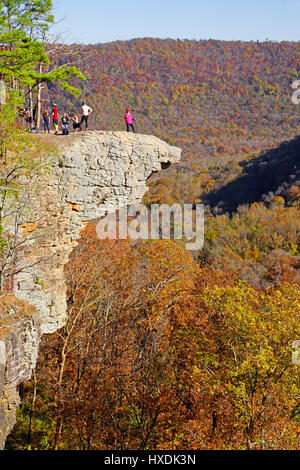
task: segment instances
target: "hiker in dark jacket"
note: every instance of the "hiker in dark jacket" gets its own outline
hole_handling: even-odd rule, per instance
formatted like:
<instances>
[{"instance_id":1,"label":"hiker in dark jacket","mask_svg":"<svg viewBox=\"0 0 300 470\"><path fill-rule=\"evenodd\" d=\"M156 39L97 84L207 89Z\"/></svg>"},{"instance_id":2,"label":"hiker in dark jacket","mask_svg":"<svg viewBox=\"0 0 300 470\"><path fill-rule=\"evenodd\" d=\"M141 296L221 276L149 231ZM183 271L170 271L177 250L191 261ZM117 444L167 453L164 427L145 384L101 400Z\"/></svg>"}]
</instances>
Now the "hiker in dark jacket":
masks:
<instances>
[{"instance_id":1,"label":"hiker in dark jacket","mask_svg":"<svg viewBox=\"0 0 300 470\"><path fill-rule=\"evenodd\" d=\"M63 135L68 135L69 133L69 119L67 114L65 112L62 118L62 131Z\"/></svg>"}]
</instances>

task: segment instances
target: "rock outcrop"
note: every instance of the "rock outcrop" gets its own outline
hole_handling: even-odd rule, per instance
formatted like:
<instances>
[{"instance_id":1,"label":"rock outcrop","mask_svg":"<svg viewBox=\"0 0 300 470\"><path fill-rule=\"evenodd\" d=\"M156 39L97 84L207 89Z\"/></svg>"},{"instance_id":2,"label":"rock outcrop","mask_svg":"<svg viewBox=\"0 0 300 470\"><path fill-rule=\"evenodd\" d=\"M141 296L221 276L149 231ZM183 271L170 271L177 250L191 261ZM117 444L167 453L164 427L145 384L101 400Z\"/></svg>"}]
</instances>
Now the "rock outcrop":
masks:
<instances>
[{"instance_id":1,"label":"rock outcrop","mask_svg":"<svg viewBox=\"0 0 300 470\"><path fill-rule=\"evenodd\" d=\"M30 305L26 302L21 301L11 294L0 298L0 450L4 445L6 436L8 435L15 422L15 415L16 409L20 402L17 386L22 382L30 379L32 372L37 360L38 346L41 336L41 330L38 312Z\"/></svg>"},{"instance_id":2,"label":"rock outcrop","mask_svg":"<svg viewBox=\"0 0 300 470\"><path fill-rule=\"evenodd\" d=\"M39 341L42 334L51 333L62 327L66 319L66 287L64 279L64 266L87 221L103 216L106 212L128 205L140 202L147 189L146 181L154 173L180 160L181 150L171 146L152 136L132 134L121 132L109 132L95 131L64 137L47 136L45 141L56 145L58 152L50 170L39 179L38 192L32 199L30 217L22 227L23 236L28 238L24 248L25 269L15 276L13 296L0 297L0 449L4 446L5 438L15 423L15 410L19 403L17 385L29 379L36 363Z\"/></svg>"}]
</instances>

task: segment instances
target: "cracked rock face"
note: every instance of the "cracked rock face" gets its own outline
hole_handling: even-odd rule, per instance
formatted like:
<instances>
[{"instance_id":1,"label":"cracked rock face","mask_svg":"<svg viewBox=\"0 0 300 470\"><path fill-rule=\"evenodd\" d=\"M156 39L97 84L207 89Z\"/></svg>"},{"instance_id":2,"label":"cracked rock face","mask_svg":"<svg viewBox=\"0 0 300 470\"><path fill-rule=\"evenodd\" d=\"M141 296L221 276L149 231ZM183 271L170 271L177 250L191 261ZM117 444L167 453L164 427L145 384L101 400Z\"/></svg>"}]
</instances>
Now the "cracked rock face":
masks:
<instances>
[{"instance_id":1,"label":"cracked rock face","mask_svg":"<svg viewBox=\"0 0 300 470\"><path fill-rule=\"evenodd\" d=\"M0 450L4 446L6 437L9 433L15 423L15 411L20 402L17 386L22 382L30 379L32 372L37 360L38 346L41 336L40 322L38 312L30 305L26 302L21 301L11 294L0 296Z\"/></svg>"},{"instance_id":2,"label":"cracked rock face","mask_svg":"<svg viewBox=\"0 0 300 470\"><path fill-rule=\"evenodd\" d=\"M5 439L15 422L15 410L19 403L17 385L30 378L32 370L35 366L41 334L54 332L63 326L66 319L66 288L63 269L87 221L104 216L106 212L118 209L127 205L139 203L147 190L146 181L154 173L180 160L181 150L171 146L153 136L115 132L93 131L62 137L46 136L41 138L57 147L58 153L50 171L42 177L32 203L30 220L21 228L27 234L32 232L34 236L30 237L23 255L28 261L28 267L17 275L14 281L14 294L16 302L12 301L12 307L4 314L0 304L0 326L4 325L5 334L0 332L0 448L3 448ZM33 307L34 314L23 314L17 299Z\"/></svg>"}]
</instances>

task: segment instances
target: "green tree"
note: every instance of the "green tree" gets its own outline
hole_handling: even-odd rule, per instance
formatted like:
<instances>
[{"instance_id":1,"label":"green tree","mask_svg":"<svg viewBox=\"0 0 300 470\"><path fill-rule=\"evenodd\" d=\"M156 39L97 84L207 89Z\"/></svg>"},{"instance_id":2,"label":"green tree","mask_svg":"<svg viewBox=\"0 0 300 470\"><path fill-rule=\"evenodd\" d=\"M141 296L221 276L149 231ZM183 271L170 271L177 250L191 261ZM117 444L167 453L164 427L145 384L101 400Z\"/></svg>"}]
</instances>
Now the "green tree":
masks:
<instances>
[{"instance_id":1,"label":"green tree","mask_svg":"<svg viewBox=\"0 0 300 470\"><path fill-rule=\"evenodd\" d=\"M46 53L44 41L54 20L52 12L53 8L52 0L9 0L0 2L0 41L1 45L0 52L0 80L12 89L18 89L24 97L26 88L30 97L31 111L32 114L32 94L34 89L37 88L38 107L40 108L40 87L41 83L52 83L57 82L61 88L78 97L82 90L70 85L69 80L75 77L85 81L85 76L74 66L70 67L63 65L54 69L50 69L50 60Z\"/></svg>"},{"instance_id":2,"label":"green tree","mask_svg":"<svg viewBox=\"0 0 300 470\"><path fill-rule=\"evenodd\" d=\"M13 125L17 113L16 109L20 102L19 92L15 90L10 92L6 103L0 107L0 291L3 287L5 278L9 278L24 257L23 248L30 238L20 236L20 226L27 223L31 216L34 198L38 191L44 174L48 172L52 159L57 154L49 145L45 146L31 135L23 132ZM30 233L31 240L35 238L37 233Z\"/></svg>"},{"instance_id":3,"label":"green tree","mask_svg":"<svg viewBox=\"0 0 300 470\"><path fill-rule=\"evenodd\" d=\"M299 448L299 424L296 419L299 414L299 368L292 362L292 346L294 341L298 339L300 334L299 317L300 296L298 287L284 283L280 288L258 291L239 281L235 286L231 286L207 288L199 299L204 309L197 327L189 331L190 354L196 354L193 373L196 418L194 424L188 422L184 435L195 449L203 446L203 441L207 440L209 448L228 449L275 450ZM204 404L202 411L200 403Z\"/></svg>"}]
</instances>

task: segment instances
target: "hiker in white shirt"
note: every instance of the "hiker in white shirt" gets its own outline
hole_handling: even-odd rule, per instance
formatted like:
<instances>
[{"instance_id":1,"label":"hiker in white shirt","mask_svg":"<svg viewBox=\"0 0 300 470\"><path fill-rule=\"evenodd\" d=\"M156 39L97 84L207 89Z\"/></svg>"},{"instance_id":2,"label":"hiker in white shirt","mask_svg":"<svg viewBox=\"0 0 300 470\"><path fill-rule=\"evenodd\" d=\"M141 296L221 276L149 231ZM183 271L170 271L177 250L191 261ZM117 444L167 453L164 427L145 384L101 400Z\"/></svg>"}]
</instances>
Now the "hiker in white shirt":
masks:
<instances>
[{"instance_id":1,"label":"hiker in white shirt","mask_svg":"<svg viewBox=\"0 0 300 470\"><path fill-rule=\"evenodd\" d=\"M81 109L82 111L82 116L80 126L80 130L82 130L83 124L85 121L85 131L88 127L88 121L89 115L93 112L92 108L91 108L84 102L83 101Z\"/></svg>"}]
</instances>

